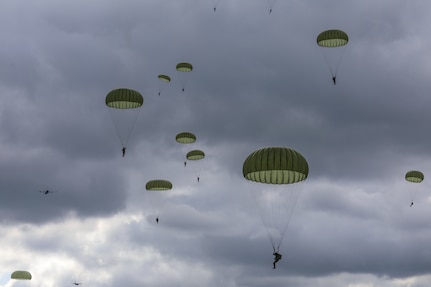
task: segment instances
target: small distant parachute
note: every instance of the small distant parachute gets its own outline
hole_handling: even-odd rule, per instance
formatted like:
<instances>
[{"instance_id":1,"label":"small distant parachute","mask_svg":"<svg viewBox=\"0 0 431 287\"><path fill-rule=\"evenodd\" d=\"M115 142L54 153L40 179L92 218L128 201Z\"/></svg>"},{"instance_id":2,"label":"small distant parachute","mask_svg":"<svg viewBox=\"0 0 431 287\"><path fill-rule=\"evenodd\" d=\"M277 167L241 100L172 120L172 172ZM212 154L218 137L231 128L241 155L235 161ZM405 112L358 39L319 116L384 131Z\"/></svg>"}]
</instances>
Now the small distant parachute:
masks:
<instances>
[{"instance_id":1,"label":"small distant parachute","mask_svg":"<svg viewBox=\"0 0 431 287\"><path fill-rule=\"evenodd\" d=\"M196 141L196 137L193 133L189 132L181 132L176 135L176 142L180 143L181 144L188 144L193 143Z\"/></svg>"},{"instance_id":2,"label":"small distant parachute","mask_svg":"<svg viewBox=\"0 0 431 287\"><path fill-rule=\"evenodd\" d=\"M408 171L405 175L405 179L407 182L416 183L421 183L424 179L424 174L420 171L414 170L410 170L412 171ZM409 195L411 203L410 202L410 207L413 206L414 199L415 199L418 188L409 188Z\"/></svg>"},{"instance_id":3,"label":"small distant parachute","mask_svg":"<svg viewBox=\"0 0 431 287\"><path fill-rule=\"evenodd\" d=\"M144 100L141 94L137 91L131 89L123 88L118 89L114 89L108 93L105 99L106 106L109 108L110 112L116 131L121 143L123 148L127 147L127 144L136 123L138 115L139 108L143 105Z\"/></svg>"},{"instance_id":4,"label":"small distant parachute","mask_svg":"<svg viewBox=\"0 0 431 287\"><path fill-rule=\"evenodd\" d=\"M158 224L159 221L159 216L165 204L166 198L166 196L164 192L170 190L174 187L170 181L162 179L154 179L156 180L151 180L146 183L146 190L150 192L152 194L149 194L150 200L152 207L153 208L156 215L156 220Z\"/></svg>"},{"instance_id":5,"label":"small distant parachute","mask_svg":"<svg viewBox=\"0 0 431 287\"><path fill-rule=\"evenodd\" d=\"M243 164L243 175L246 180L250 182L249 186L260 212L264 224L273 248L274 252L278 252L286 232L292 214L299 196L301 188L300 183L307 179L309 170L308 164L305 158L298 152L292 149L285 147L267 147L255 151L248 156Z\"/></svg>"},{"instance_id":6,"label":"small distant parachute","mask_svg":"<svg viewBox=\"0 0 431 287\"><path fill-rule=\"evenodd\" d=\"M18 271L14 271L11 275L11 279L22 280L31 280L32 278L32 274L31 276L30 272L21 270L16 270Z\"/></svg>"},{"instance_id":7,"label":"small distant parachute","mask_svg":"<svg viewBox=\"0 0 431 287\"><path fill-rule=\"evenodd\" d=\"M219 0L212 0L213 8L213 10L215 13L218 5Z\"/></svg>"},{"instance_id":8,"label":"small distant parachute","mask_svg":"<svg viewBox=\"0 0 431 287\"><path fill-rule=\"evenodd\" d=\"M158 79L162 81L163 82L170 82L171 80L171 78L170 77L166 75L160 74L159 76L158 74Z\"/></svg>"},{"instance_id":9,"label":"small distant parachute","mask_svg":"<svg viewBox=\"0 0 431 287\"><path fill-rule=\"evenodd\" d=\"M192 162L199 161L205 158L205 153L201 150L191 150L193 151L189 151L186 155L186 159L189 161L194 161ZM200 180L200 173L202 166L198 163L192 163L194 164L189 164L193 170L196 176L198 183Z\"/></svg>"},{"instance_id":10,"label":"small distant parachute","mask_svg":"<svg viewBox=\"0 0 431 287\"><path fill-rule=\"evenodd\" d=\"M171 78L167 75L161 74L159 76L158 74L159 84L159 90L158 95L160 96L162 91L167 84L171 82Z\"/></svg>"},{"instance_id":11,"label":"small distant parachute","mask_svg":"<svg viewBox=\"0 0 431 287\"><path fill-rule=\"evenodd\" d=\"M55 193L57 191L47 189L45 190L39 190L39 193L46 195Z\"/></svg>"},{"instance_id":12,"label":"small distant parachute","mask_svg":"<svg viewBox=\"0 0 431 287\"><path fill-rule=\"evenodd\" d=\"M268 10L270 15L271 14L273 10L273 8L275 4L276 0L267 0L268 6Z\"/></svg>"},{"instance_id":13,"label":"small distant parachute","mask_svg":"<svg viewBox=\"0 0 431 287\"><path fill-rule=\"evenodd\" d=\"M193 69L193 65L187 62L181 62L176 65L176 70L182 74L183 74L185 75L179 77L181 78L182 92L186 91L185 90L185 87L187 82L187 78L188 78L185 74L186 74L192 71Z\"/></svg>"},{"instance_id":14,"label":"small distant parachute","mask_svg":"<svg viewBox=\"0 0 431 287\"><path fill-rule=\"evenodd\" d=\"M339 51L338 49L332 50L334 48L340 48L346 46L349 41L349 37L344 31L332 29L333 30L327 30L320 33L317 37L317 45L323 48L322 51L323 56L331 73L334 85L336 84L336 77L340 63L341 63L344 53L344 48Z\"/></svg>"}]
</instances>

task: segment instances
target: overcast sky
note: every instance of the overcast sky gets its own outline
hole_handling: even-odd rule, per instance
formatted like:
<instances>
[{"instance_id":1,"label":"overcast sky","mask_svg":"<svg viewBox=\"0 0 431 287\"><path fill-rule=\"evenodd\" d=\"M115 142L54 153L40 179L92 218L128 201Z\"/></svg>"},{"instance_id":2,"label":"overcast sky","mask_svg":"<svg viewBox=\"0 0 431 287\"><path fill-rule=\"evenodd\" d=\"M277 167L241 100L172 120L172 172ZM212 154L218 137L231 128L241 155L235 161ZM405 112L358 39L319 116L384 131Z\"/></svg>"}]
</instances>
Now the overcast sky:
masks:
<instances>
[{"instance_id":1,"label":"overcast sky","mask_svg":"<svg viewBox=\"0 0 431 287\"><path fill-rule=\"evenodd\" d=\"M423 287L431 283L431 201L428 175L431 159L431 114L430 1L372 0L353 1L331 0L73 0L2 0L0 7L0 286L70 286L74 282L82 282L84 286L219 287L256 287L279 286L312 287ZM243 162L252 151L269 146L284 146L297 150L307 159L310 169L280 249L283 259L272 269L272 247L248 183L242 175ZM123 159L115 122L127 129L129 113L120 115L118 121L105 104L106 93L119 87L138 90L144 98ZM316 45L316 35L327 29L341 29L349 35L349 43L344 47L328 51ZM156 206L145 189L147 181L159 178L171 181L174 187L163 196L163 205ZM184 131L194 132L198 140L189 146L175 143L175 134ZM184 165L185 153L192 149L202 149L206 155L205 159ZM426 176L421 184L406 183L404 176L408 170L421 170ZM30 281L10 280L10 274L16 270L29 270L34 278ZM329 65L340 55L341 61L337 71L337 84L333 85ZM178 62L190 62L194 69L189 74L174 70ZM164 85L156 78L160 74L170 75L171 83ZM46 196L38 191L56 191ZM155 223L158 207L160 222ZM414 206L409 206L414 192Z\"/></svg>"}]
</instances>

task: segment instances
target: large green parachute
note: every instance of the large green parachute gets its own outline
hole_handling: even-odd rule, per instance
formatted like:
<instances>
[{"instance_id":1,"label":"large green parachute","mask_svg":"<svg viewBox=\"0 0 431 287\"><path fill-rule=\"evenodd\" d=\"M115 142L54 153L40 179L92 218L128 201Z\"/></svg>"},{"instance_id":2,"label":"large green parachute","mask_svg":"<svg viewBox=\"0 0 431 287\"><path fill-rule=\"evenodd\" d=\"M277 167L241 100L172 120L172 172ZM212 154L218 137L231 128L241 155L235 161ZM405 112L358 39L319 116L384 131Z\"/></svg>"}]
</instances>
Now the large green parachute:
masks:
<instances>
[{"instance_id":1,"label":"large green parachute","mask_svg":"<svg viewBox=\"0 0 431 287\"><path fill-rule=\"evenodd\" d=\"M18 271L14 271L11 275L11 279L24 280L31 280L32 278L32 274L31 276L30 272L21 270L16 270Z\"/></svg>"},{"instance_id":2,"label":"large green parachute","mask_svg":"<svg viewBox=\"0 0 431 287\"><path fill-rule=\"evenodd\" d=\"M108 93L105 99L105 103L107 107L109 107L110 114L117 134L120 140L121 144L125 151L127 144L135 125L139 114L140 108L143 104L144 99L142 95L137 91L131 89L123 88L118 89L114 89Z\"/></svg>"},{"instance_id":3,"label":"large green parachute","mask_svg":"<svg viewBox=\"0 0 431 287\"><path fill-rule=\"evenodd\" d=\"M105 102L108 107L118 109L131 109L138 108L142 106L144 101L142 95L138 92L134 90L123 88L119 88L121 89L116 89L109 92L105 98Z\"/></svg>"},{"instance_id":4,"label":"large green parachute","mask_svg":"<svg viewBox=\"0 0 431 287\"><path fill-rule=\"evenodd\" d=\"M308 175L308 163L302 155L294 150L282 147L270 147L258 150L249 155L243 165L243 174L246 179L252 181L270 184L290 184L299 182L305 180Z\"/></svg>"},{"instance_id":5,"label":"large green parachute","mask_svg":"<svg viewBox=\"0 0 431 287\"><path fill-rule=\"evenodd\" d=\"M343 46L347 44L349 39L347 34L344 31L340 30L327 30L320 33L317 38L317 44L322 47L332 48L337 47Z\"/></svg>"},{"instance_id":6,"label":"large green parachute","mask_svg":"<svg viewBox=\"0 0 431 287\"><path fill-rule=\"evenodd\" d=\"M190 72L194 69L193 68L192 64L185 62L181 62L176 65L176 70L180 72Z\"/></svg>"},{"instance_id":7,"label":"large green parachute","mask_svg":"<svg viewBox=\"0 0 431 287\"><path fill-rule=\"evenodd\" d=\"M200 160L204 158L205 157L205 153L203 151L199 150L191 150L193 151L189 151L186 155L186 159L189 160Z\"/></svg>"},{"instance_id":8,"label":"large green parachute","mask_svg":"<svg viewBox=\"0 0 431 287\"><path fill-rule=\"evenodd\" d=\"M423 181L424 180L424 176L422 172L415 170L411 170L406 173L405 178L408 181L414 183L419 183Z\"/></svg>"},{"instance_id":9,"label":"large green parachute","mask_svg":"<svg viewBox=\"0 0 431 287\"><path fill-rule=\"evenodd\" d=\"M172 188L172 183L169 181L167 180L157 179L155 180L151 180L147 182L146 186L146 190L161 190L159 191L167 190L171 190Z\"/></svg>"},{"instance_id":10,"label":"large green parachute","mask_svg":"<svg viewBox=\"0 0 431 287\"><path fill-rule=\"evenodd\" d=\"M181 132L176 135L176 141L179 143L183 144L187 144L194 143L196 141L196 137L193 133L189 132Z\"/></svg>"},{"instance_id":11,"label":"large green parachute","mask_svg":"<svg viewBox=\"0 0 431 287\"><path fill-rule=\"evenodd\" d=\"M267 147L255 151L248 156L243 164L243 175L246 180L250 182L249 186L255 200L259 208L260 214L271 242L274 252L278 252L284 237L301 189L299 183L307 179L309 171L308 163L300 153L290 148L284 147Z\"/></svg>"},{"instance_id":12,"label":"large green parachute","mask_svg":"<svg viewBox=\"0 0 431 287\"><path fill-rule=\"evenodd\" d=\"M340 63L341 63L344 53L344 48L340 51L337 50L344 46L346 46L349 41L349 37L344 31L340 30L333 29L321 32L317 37L316 41L318 46L323 48L322 53L332 77L334 85L336 84L336 77ZM334 52L333 48L338 48Z\"/></svg>"}]
</instances>

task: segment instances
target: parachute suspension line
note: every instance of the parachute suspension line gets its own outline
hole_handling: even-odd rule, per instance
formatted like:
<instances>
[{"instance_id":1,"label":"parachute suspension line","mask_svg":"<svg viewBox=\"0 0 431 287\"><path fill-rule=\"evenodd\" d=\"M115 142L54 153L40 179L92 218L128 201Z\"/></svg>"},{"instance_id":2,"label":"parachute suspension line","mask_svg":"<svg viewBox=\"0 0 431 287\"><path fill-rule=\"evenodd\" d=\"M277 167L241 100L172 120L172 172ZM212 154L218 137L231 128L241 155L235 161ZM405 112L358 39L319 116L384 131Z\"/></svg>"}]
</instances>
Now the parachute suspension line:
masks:
<instances>
[{"instance_id":1,"label":"parachute suspension line","mask_svg":"<svg viewBox=\"0 0 431 287\"><path fill-rule=\"evenodd\" d=\"M135 126L137 122L137 120L141 111L141 108L136 109L138 110L137 113L134 118L133 121L132 125L128 132L126 136L125 143L126 146L127 144L129 139L130 139L132 132L133 131Z\"/></svg>"},{"instance_id":2,"label":"parachute suspension line","mask_svg":"<svg viewBox=\"0 0 431 287\"><path fill-rule=\"evenodd\" d=\"M286 207L286 201L279 201L282 199L279 195L279 190L276 192L270 192L269 194L271 197L270 202L272 203L270 207L271 209L271 216L267 219L272 219L274 227L272 228L277 227L279 231L280 229L280 222L275 220L282 218L286 214L283 214L283 210L288 207ZM279 248L282 238L277 241L274 239L270 240L272 241L273 248L277 253Z\"/></svg>"},{"instance_id":3,"label":"parachute suspension line","mask_svg":"<svg viewBox=\"0 0 431 287\"><path fill-rule=\"evenodd\" d=\"M409 193L409 196L410 202L414 202L418 189L416 187L416 189L412 191L411 188L408 193Z\"/></svg>"},{"instance_id":4,"label":"parachute suspension line","mask_svg":"<svg viewBox=\"0 0 431 287\"><path fill-rule=\"evenodd\" d=\"M122 134L120 131L119 122L118 124L114 118L113 112L119 112L109 109L110 115L118 137L123 148L127 147L127 145L135 126L141 110L141 108L138 108L138 109L134 111L130 111L130 112L134 112L137 114L132 116L134 116L133 121L124 138L122 138Z\"/></svg>"},{"instance_id":5,"label":"parachute suspension line","mask_svg":"<svg viewBox=\"0 0 431 287\"><path fill-rule=\"evenodd\" d=\"M281 236L281 240L277 246L277 252L278 252L284 237L286 233L293 213L300 195L301 189L301 185L303 184L303 180L302 182L297 183L290 194L289 198L286 198L286 202L284 204L288 211L287 217L287 221L286 222L282 228Z\"/></svg>"},{"instance_id":6,"label":"parachute suspension line","mask_svg":"<svg viewBox=\"0 0 431 287\"><path fill-rule=\"evenodd\" d=\"M259 200L258 196L258 192L253 190L253 189L250 182L247 182L248 188L253 197L253 198L257 207L259 211L259 214L260 216L271 244L274 251L275 252L279 250L277 249L276 251L275 245L276 245L273 238L272 239L271 233L269 228L269 224L266 219L265 216L263 208L258 204Z\"/></svg>"},{"instance_id":7,"label":"parachute suspension line","mask_svg":"<svg viewBox=\"0 0 431 287\"><path fill-rule=\"evenodd\" d=\"M330 72L332 77L336 77L336 75L335 71L333 71L331 64L330 64L328 59L324 51L322 50L324 49L318 49L320 50L325 61L329 71Z\"/></svg>"},{"instance_id":8,"label":"parachute suspension line","mask_svg":"<svg viewBox=\"0 0 431 287\"><path fill-rule=\"evenodd\" d=\"M273 197L269 200L273 203L271 206L271 214L270 218L273 220L273 224L279 234L274 240L273 245L274 245L274 249L278 252L284 238L294 210L299 197L300 189L298 183L297 185L289 187L289 190L285 190L285 188L280 186L280 188L277 192L273 192L269 193ZM283 197L280 193L286 194Z\"/></svg>"},{"instance_id":9,"label":"parachute suspension line","mask_svg":"<svg viewBox=\"0 0 431 287\"><path fill-rule=\"evenodd\" d=\"M109 110L109 113L115 129L115 131L118 137L123 148L126 147L121 137L120 129L118 125L114 119L113 112L114 111Z\"/></svg>"},{"instance_id":10,"label":"parachute suspension line","mask_svg":"<svg viewBox=\"0 0 431 287\"><path fill-rule=\"evenodd\" d=\"M162 199L162 195L157 193L157 191L150 191L149 198L150 196L150 201L149 199L152 208L155 214L156 218L160 217L161 209L164 203L164 200Z\"/></svg>"},{"instance_id":11,"label":"parachute suspension line","mask_svg":"<svg viewBox=\"0 0 431 287\"><path fill-rule=\"evenodd\" d=\"M344 56L346 48L346 46L342 46L344 47L339 47L342 49L341 54L335 66L335 74L332 76L335 77L336 75L336 73L338 70Z\"/></svg>"},{"instance_id":12,"label":"parachute suspension line","mask_svg":"<svg viewBox=\"0 0 431 287\"><path fill-rule=\"evenodd\" d=\"M338 49L341 49L340 55L335 63L335 65L331 65L331 64L328 58L328 54L327 56L324 51L326 49L333 49L331 48L324 48L318 49L322 51L321 52L329 71L330 72L332 77L336 77L337 73L338 70L344 56L345 52L345 46L341 47L338 47Z\"/></svg>"},{"instance_id":13,"label":"parachute suspension line","mask_svg":"<svg viewBox=\"0 0 431 287\"><path fill-rule=\"evenodd\" d=\"M200 168L198 167L194 167L194 163L190 163L190 160L189 160L186 166L189 167L189 165L192 170L192 172L195 177L196 178L200 178ZM199 164L201 163L196 163Z\"/></svg>"}]
</instances>

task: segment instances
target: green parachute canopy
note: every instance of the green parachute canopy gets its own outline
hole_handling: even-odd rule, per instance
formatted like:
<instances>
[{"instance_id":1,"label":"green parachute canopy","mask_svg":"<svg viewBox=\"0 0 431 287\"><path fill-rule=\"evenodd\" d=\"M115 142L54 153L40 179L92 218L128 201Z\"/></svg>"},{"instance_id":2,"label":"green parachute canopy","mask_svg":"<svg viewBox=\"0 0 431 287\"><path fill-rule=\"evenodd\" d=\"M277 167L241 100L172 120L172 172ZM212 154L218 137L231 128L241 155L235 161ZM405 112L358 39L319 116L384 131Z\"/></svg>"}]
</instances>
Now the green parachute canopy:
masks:
<instances>
[{"instance_id":1,"label":"green parachute canopy","mask_svg":"<svg viewBox=\"0 0 431 287\"><path fill-rule=\"evenodd\" d=\"M308 164L304 157L298 152L292 149L284 147L267 147L254 152L248 156L243 165L243 175L247 180L270 184L291 184L303 181L307 178L309 169Z\"/></svg>"},{"instance_id":2,"label":"green parachute canopy","mask_svg":"<svg viewBox=\"0 0 431 287\"><path fill-rule=\"evenodd\" d=\"M419 183L423 181L424 180L424 176L422 172L414 170L410 171L408 171L405 176L405 179L410 182L417 183Z\"/></svg>"},{"instance_id":3,"label":"green parachute canopy","mask_svg":"<svg viewBox=\"0 0 431 287\"><path fill-rule=\"evenodd\" d=\"M181 62L176 65L176 70L182 72L191 72L193 70L193 66L189 63L185 62Z\"/></svg>"},{"instance_id":4,"label":"green parachute canopy","mask_svg":"<svg viewBox=\"0 0 431 287\"><path fill-rule=\"evenodd\" d=\"M317 44L322 47L326 47L330 48L343 46L347 44L349 39L348 40L348 36L344 31L338 30L328 30L321 32L317 37Z\"/></svg>"},{"instance_id":5,"label":"green parachute canopy","mask_svg":"<svg viewBox=\"0 0 431 287\"><path fill-rule=\"evenodd\" d=\"M172 183L169 181L167 180L158 179L154 180L151 180L147 182L146 186L146 190L171 190L172 188Z\"/></svg>"},{"instance_id":6,"label":"green parachute canopy","mask_svg":"<svg viewBox=\"0 0 431 287\"><path fill-rule=\"evenodd\" d=\"M119 89L115 89L109 92L105 98L105 102L108 107L118 109L131 109L138 108L142 106L144 101L142 95L138 92L134 90L125 88L121 88Z\"/></svg>"},{"instance_id":7,"label":"green parachute canopy","mask_svg":"<svg viewBox=\"0 0 431 287\"><path fill-rule=\"evenodd\" d=\"M18 271L14 271L11 275L11 279L24 280L31 280L32 278L32 274L31 276L30 272L21 270L16 270Z\"/></svg>"},{"instance_id":8,"label":"green parachute canopy","mask_svg":"<svg viewBox=\"0 0 431 287\"><path fill-rule=\"evenodd\" d=\"M193 133L189 132L182 132L176 135L176 141L179 143L183 144L187 144L194 143L196 141L196 137Z\"/></svg>"},{"instance_id":9,"label":"green parachute canopy","mask_svg":"<svg viewBox=\"0 0 431 287\"><path fill-rule=\"evenodd\" d=\"M164 82L170 82L171 80L171 78L167 75L160 74L159 76L158 74L158 79Z\"/></svg>"},{"instance_id":10,"label":"green parachute canopy","mask_svg":"<svg viewBox=\"0 0 431 287\"><path fill-rule=\"evenodd\" d=\"M205 153L203 151L199 150L193 150L189 152L186 155L187 160L199 160L204 158L205 157Z\"/></svg>"}]
</instances>

